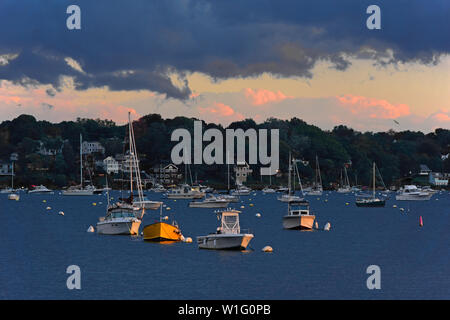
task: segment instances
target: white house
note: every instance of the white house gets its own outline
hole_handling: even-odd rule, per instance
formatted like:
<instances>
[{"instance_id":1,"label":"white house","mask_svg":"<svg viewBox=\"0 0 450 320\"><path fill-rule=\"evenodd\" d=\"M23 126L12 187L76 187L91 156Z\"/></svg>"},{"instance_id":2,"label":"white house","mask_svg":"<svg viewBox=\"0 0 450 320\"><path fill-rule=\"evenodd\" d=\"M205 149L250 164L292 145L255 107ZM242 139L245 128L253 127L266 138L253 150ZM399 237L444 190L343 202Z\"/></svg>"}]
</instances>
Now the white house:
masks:
<instances>
[{"instance_id":1,"label":"white house","mask_svg":"<svg viewBox=\"0 0 450 320\"><path fill-rule=\"evenodd\" d=\"M109 174L114 173L118 173L120 169L120 165L118 161L112 157L110 156L103 160L103 169Z\"/></svg>"},{"instance_id":2,"label":"white house","mask_svg":"<svg viewBox=\"0 0 450 320\"><path fill-rule=\"evenodd\" d=\"M82 144L82 154L103 153L102 154L106 153L105 152L105 148L100 144L100 142L95 141L91 142L87 141L84 141Z\"/></svg>"},{"instance_id":3,"label":"white house","mask_svg":"<svg viewBox=\"0 0 450 320\"><path fill-rule=\"evenodd\" d=\"M448 178L441 174L440 173L430 172L429 175L429 183L435 186L447 186L448 184Z\"/></svg>"}]
</instances>

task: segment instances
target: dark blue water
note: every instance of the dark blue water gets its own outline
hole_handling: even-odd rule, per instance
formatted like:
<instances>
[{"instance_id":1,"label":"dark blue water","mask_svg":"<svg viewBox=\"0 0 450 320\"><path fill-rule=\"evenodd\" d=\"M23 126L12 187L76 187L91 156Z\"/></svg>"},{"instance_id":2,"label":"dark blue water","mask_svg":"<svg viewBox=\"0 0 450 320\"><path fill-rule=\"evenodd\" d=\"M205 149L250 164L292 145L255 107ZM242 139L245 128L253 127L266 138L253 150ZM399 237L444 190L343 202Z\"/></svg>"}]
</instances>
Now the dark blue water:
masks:
<instances>
[{"instance_id":1,"label":"dark blue water","mask_svg":"<svg viewBox=\"0 0 450 320\"><path fill-rule=\"evenodd\" d=\"M330 193L328 197L310 197L311 205L321 229L327 221L331 223L331 231L306 232L282 230L281 218L286 212L286 205L276 200L277 194L243 197L241 220L241 227L251 229L255 236L250 244L253 249L246 252L231 252L198 250L194 237L215 231L218 221L212 209L189 209L186 201L165 200L170 209L163 214L173 214L186 237L192 237L193 243L179 243L168 245L150 243L128 236L106 236L85 232L105 211L105 196L79 197L64 197L60 195L29 195L22 193L20 201L8 201L5 195L0 195L0 214L2 225L0 236L0 298L5 299L425 299L450 299L450 195L447 191L423 202L387 201L386 208L357 208L354 204L354 196ZM381 290L368 290L366 286L366 267L374 264L381 267ZM81 269L81 290L68 290L66 268L70 265L78 265ZM143 226L159 218L159 211L149 211L144 219ZM260 250L267 245L273 246L274 253L265 253ZM150 199L159 199L162 195L149 193ZM419 216L423 216L424 227L419 228ZM62 210L66 215L57 215ZM259 212L262 218L255 216Z\"/></svg>"}]
</instances>

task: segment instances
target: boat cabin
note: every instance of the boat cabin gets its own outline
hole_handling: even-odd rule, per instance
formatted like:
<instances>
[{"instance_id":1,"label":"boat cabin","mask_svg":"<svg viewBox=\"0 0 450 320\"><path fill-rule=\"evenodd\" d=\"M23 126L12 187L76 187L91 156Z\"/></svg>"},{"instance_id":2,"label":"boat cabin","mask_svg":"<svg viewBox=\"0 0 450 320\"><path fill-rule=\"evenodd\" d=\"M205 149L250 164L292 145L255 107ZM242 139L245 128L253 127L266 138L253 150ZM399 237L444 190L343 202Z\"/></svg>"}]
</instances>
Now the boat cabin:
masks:
<instances>
[{"instance_id":1,"label":"boat cabin","mask_svg":"<svg viewBox=\"0 0 450 320\"><path fill-rule=\"evenodd\" d=\"M288 203L288 214L291 215L297 216L298 215L308 215L310 214L309 203L308 201L292 201Z\"/></svg>"},{"instance_id":2,"label":"boat cabin","mask_svg":"<svg viewBox=\"0 0 450 320\"><path fill-rule=\"evenodd\" d=\"M218 233L227 234L240 234L240 232L239 215L240 211L230 209L232 210L227 210L219 212L219 214L221 217L221 225L218 229Z\"/></svg>"}]
</instances>

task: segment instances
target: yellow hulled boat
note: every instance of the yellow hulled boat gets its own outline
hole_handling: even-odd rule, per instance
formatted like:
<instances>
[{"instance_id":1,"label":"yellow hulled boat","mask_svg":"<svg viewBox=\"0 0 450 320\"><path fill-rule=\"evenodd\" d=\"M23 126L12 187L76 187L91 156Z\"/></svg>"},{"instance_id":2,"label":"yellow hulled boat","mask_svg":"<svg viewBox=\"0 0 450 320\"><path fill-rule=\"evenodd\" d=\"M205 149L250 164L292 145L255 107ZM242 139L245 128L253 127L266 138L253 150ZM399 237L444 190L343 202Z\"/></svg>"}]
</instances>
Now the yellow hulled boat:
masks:
<instances>
[{"instance_id":1,"label":"yellow hulled boat","mask_svg":"<svg viewBox=\"0 0 450 320\"><path fill-rule=\"evenodd\" d=\"M143 230L143 237L145 241L154 241L158 242L175 241L181 241L182 234L180 228L175 224L171 224L163 222L158 222L145 226Z\"/></svg>"}]
</instances>

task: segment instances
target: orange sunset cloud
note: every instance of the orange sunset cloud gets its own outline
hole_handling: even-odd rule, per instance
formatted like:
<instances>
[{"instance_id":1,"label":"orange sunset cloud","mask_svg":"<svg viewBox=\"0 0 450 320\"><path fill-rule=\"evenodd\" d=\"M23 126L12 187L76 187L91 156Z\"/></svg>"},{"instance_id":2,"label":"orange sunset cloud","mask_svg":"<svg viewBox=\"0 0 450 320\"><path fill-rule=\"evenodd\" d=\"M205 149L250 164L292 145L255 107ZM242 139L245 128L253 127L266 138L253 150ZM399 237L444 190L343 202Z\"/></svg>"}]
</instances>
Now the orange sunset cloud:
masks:
<instances>
[{"instance_id":1,"label":"orange sunset cloud","mask_svg":"<svg viewBox=\"0 0 450 320\"><path fill-rule=\"evenodd\" d=\"M254 90L248 87L245 91L245 95L247 99L249 99L254 106L257 106L266 104L272 102L279 102L284 100L293 98L292 96L288 96L283 93L279 90L276 92L271 91L263 89Z\"/></svg>"},{"instance_id":2,"label":"orange sunset cloud","mask_svg":"<svg viewBox=\"0 0 450 320\"><path fill-rule=\"evenodd\" d=\"M348 95L340 96L336 97L342 107L349 109L352 114L368 114L369 118L392 119L397 118L402 116L406 116L411 114L409 105L403 104L393 104L385 100L347 94Z\"/></svg>"}]
</instances>

